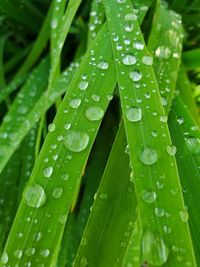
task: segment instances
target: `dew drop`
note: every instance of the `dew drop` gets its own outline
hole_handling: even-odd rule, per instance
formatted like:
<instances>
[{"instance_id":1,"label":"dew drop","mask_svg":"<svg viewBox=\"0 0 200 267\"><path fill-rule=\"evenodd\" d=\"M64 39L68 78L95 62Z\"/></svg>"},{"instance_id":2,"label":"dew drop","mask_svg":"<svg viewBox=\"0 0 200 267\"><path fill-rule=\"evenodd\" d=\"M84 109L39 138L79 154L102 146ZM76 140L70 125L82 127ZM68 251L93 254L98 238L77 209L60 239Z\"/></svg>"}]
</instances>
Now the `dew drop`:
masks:
<instances>
[{"instance_id":1,"label":"dew drop","mask_svg":"<svg viewBox=\"0 0 200 267\"><path fill-rule=\"evenodd\" d=\"M143 257L150 265L155 266L160 266L166 263L168 259L169 251L162 237L158 235L156 235L149 231L148 231L144 233L142 241L142 247Z\"/></svg>"},{"instance_id":2,"label":"dew drop","mask_svg":"<svg viewBox=\"0 0 200 267\"><path fill-rule=\"evenodd\" d=\"M128 54L124 56L122 60L123 64L128 65L132 65L136 64L137 61L135 56L131 55L132 54Z\"/></svg>"},{"instance_id":3,"label":"dew drop","mask_svg":"<svg viewBox=\"0 0 200 267\"><path fill-rule=\"evenodd\" d=\"M35 248L29 248L25 250L25 255L28 257L30 257L35 254Z\"/></svg>"},{"instance_id":4,"label":"dew drop","mask_svg":"<svg viewBox=\"0 0 200 267\"><path fill-rule=\"evenodd\" d=\"M180 211L180 212L179 215L180 213L180 218L182 222L187 222L189 218L188 212L183 210L184 211Z\"/></svg>"},{"instance_id":5,"label":"dew drop","mask_svg":"<svg viewBox=\"0 0 200 267\"><path fill-rule=\"evenodd\" d=\"M21 259L23 254L22 250L17 250L14 252L14 256L19 259Z\"/></svg>"},{"instance_id":6,"label":"dew drop","mask_svg":"<svg viewBox=\"0 0 200 267\"><path fill-rule=\"evenodd\" d=\"M56 127L55 123L51 123L50 125L49 123L48 130L50 132L54 132L56 128Z\"/></svg>"},{"instance_id":7,"label":"dew drop","mask_svg":"<svg viewBox=\"0 0 200 267\"><path fill-rule=\"evenodd\" d=\"M167 153L171 156L174 156L176 154L177 150L176 146L172 145L168 145L166 148Z\"/></svg>"},{"instance_id":8,"label":"dew drop","mask_svg":"<svg viewBox=\"0 0 200 267\"><path fill-rule=\"evenodd\" d=\"M131 23L126 23L124 26L124 30L127 32L132 32L134 27L133 28L133 24Z\"/></svg>"},{"instance_id":9,"label":"dew drop","mask_svg":"<svg viewBox=\"0 0 200 267\"><path fill-rule=\"evenodd\" d=\"M102 119L104 115L104 113L103 109L99 108L101 107L96 106L92 106L88 108L85 113L86 118L91 121L98 121Z\"/></svg>"},{"instance_id":10,"label":"dew drop","mask_svg":"<svg viewBox=\"0 0 200 267\"><path fill-rule=\"evenodd\" d=\"M130 107L132 108L128 108L126 111L126 117L129 121L134 122L140 121L142 117L142 112L141 108L135 107Z\"/></svg>"},{"instance_id":11,"label":"dew drop","mask_svg":"<svg viewBox=\"0 0 200 267\"><path fill-rule=\"evenodd\" d=\"M189 149L192 153L193 154L198 154L200 151L200 140L198 138L194 137L189 137L186 139L186 143Z\"/></svg>"},{"instance_id":12,"label":"dew drop","mask_svg":"<svg viewBox=\"0 0 200 267\"><path fill-rule=\"evenodd\" d=\"M144 192L143 190L142 196L143 200L147 203L151 203L155 202L156 198L157 197L155 192L150 190L145 190Z\"/></svg>"},{"instance_id":13,"label":"dew drop","mask_svg":"<svg viewBox=\"0 0 200 267\"><path fill-rule=\"evenodd\" d=\"M53 167L49 166L51 167L47 167L43 169L43 173L44 177L48 178L51 177L51 176L53 172Z\"/></svg>"},{"instance_id":14,"label":"dew drop","mask_svg":"<svg viewBox=\"0 0 200 267\"><path fill-rule=\"evenodd\" d=\"M135 42L133 45L133 47L137 50L143 50L144 48L144 44L140 42Z\"/></svg>"},{"instance_id":15,"label":"dew drop","mask_svg":"<svg viewBox=\"0 0 200 267\"><path fill-rule=\"evenodd\" d=\"M142 62L143 64L148 65L149 65L149 66L153 64L153 57L148 55L144 56L143 55Z\"/></svg>"},{"instance_id":16,"label":"dew drop","mask_svg":"<svg viewBox=\"0 0 200 267\"><path fill-rule=\"evenodd\" d=\"M79 89L83 91L85 91L88 87L88 82L86 81L81 81L79 84Z\"/></svg>"},{"instance_id":17,"label":"dew drop","mask_svg":"<svg viewBox=\"0 0 200 267\"><path fill-rule=\"evenodd\" d=\"M46 258L47 257L49 256L50 252L48 249L45 249L41 251L40 254L41 256Z\"/></svg>"},{"instance_id":18,"label":"dew drop","mask_svg":"<svg viewBox=\"0 0 200 267\"><path fill-rule=\"evenodd\" d=\"M98 68L104 70L108 69L109 66L107 62L105 61L103 61L97 64L97 66Z\"/></svg>"},{"instance_id":19,"label":"dew drop","mask_svg":"<svg viewBox=\"0 0 200 267\"><path fill-rule=\"evenodd\" d=\"M56 187L58 188L54 188L52 192L52 197L55 199L59 199L61 196L63 192L63 188L61 187Z\"/></svg>"},{"instance_id":20,"label":"dew drop","mask_svg":"<svg viewBox=\"0 0 200 267\"><path fill-rule=\"evenodd\" d=\"M165 212L164 209L156 207L155 210L155 215L158 217L164 217L165 216Z\"/></svg>"},{"instance_id":21,"label":"dew drop","mask_svg":"<svg viewBox=\"0 0 200 267\"><path fill-rule=\"evenodd\" d=\"M129 13L124 16L125 21L136 21L137 19L137 15L133 13Z\"/></svg>"},{"instance_id":22,"label":"dew drop","mask_svg":"<svg viewBox=\"0 0 200 267\"><path fill-rule=\"evenodd\" d=\"M7 252L3 252L1 258L0 262L3 264L6 264L8 261L9 260Z\"/></svg>"},{"instance_id":23,"label":"dew drop","mask_svg":"<svg viewBox=\"0 0 200 267\"><path fill-rule=\"evenodd\" d=\"M81 99L75 98L77 99L72 99L69 103L69 104L72 108L76 109L80 106L81 102Z\"/></svg>"},{"instance_id":24,"label":"dew drop","mask_svg":"<svg viewBox=\"0 0 200 267\"><path fill-rule=\"evenodd\" d=\"M35 208L38 208L44 205L46 201L46 194L43 188L43 187L38 184L36 184L34 185L28 186L26 187L23 195L27 206Z\"/></svg>"},{"instance_id":25,"label":"dew drop","mask_svg":"<svg viewBox=\"0 0 200 267\"><path fill-rule=\"evenodd\" d=\"M141 153L139 159L140 157L140 161L146 165L151 165L155 163L158 159L158 157L157 153L154 149L150 148L145 148Z\"/></svg>"},{"instance_id":26,"label":"dew drop","mask_svg":"<svg viewBox=\"0 0 200 267\"><path fill-rule=\"evenodd\" d=\"M139 81L142 77L142 73L138 70L134 70L133 72L130 72L130 76L129 74L130 79L134 81L135 82Z\"/></svg>"},{"instance_id":27,"label":"dew drop","mask_svg":"<svg viewBox=\"0 0 200 267\"><path fill-rule=\"evenodd\" d=\"M94 93L91 97L95 102L99 102L100 98L100 96L95 94Z\"/></svg>"},{"instance_id":28,"label":"dew drop","mask_svg":"<svg viewBox=\"0 0 200 267\"><path fill-rule=\"evenodd\" d=\"M170 49L167 47L161 46L157 48L155 52L156 57L157 57L161 59L168 59L170 57L171 53Z\"/></svg>"},{"instance_id":29,"label":"dew drop","mask_svg":"<svg viewBox=\"0 0 200 267\"><path fill-rule=\"evenodd\" d=\"M73 130L69 130L65 138L64 143L67 149L73 152L79 152L84 150L87 146L89 142L89 137L87 133L81 131Z\"/></svg>"}]
</instances>

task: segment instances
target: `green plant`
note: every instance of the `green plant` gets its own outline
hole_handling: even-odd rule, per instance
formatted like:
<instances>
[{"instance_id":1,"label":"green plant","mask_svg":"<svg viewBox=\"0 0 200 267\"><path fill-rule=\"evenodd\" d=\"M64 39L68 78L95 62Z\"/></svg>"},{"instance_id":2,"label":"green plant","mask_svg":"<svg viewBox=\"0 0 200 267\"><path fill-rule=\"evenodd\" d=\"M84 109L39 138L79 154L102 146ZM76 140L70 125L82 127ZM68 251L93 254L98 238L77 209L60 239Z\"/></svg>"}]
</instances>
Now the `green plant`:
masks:
<instances>
[{"instance_id":1,"label":"green plant","mask_svg":"<svg viewBox=\"0 0 200 267\"><path fill-rule=\"evenodd\" d=\"M0 238L1 267L54 267L90 267L181 266L199 266L200 262L199 250L200 228L198 197L200 176L199 171L200 139L198 105L195 101L199 96L198 82L199 78L199 29L196 25L200 6L199 1L183 1L181 8L176 0L171 1L149 0L102 0L72 1L57 0L37 2L30 0L0 0L0 87L0 108L2 120L0 127Z\"/></svg>"}]
</instances>

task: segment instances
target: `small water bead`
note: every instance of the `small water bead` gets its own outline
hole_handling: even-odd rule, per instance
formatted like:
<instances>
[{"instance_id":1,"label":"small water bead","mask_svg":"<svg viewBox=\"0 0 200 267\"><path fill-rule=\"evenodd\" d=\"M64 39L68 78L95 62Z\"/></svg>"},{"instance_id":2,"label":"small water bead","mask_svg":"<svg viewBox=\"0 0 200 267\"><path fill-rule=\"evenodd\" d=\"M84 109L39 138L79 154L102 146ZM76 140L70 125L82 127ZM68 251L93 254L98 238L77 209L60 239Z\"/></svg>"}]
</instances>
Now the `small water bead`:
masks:
<instances>
[{"instance_id":1,"label":"small water bead","mask_svg":"<svg viewBox=\"0 0 200 267\"><path fill-rule=\"evenodd\" d=\"M53 167L49 166L50 167L47 167L43 169L43 173L44 177L48 178L51 177L51 176L53 172Z\"/></svg>"},{"instance_id":2,"label":"small water bead","mask_svg":"<svg viewBox=\"0 0 200 267\"><path fill-rule=\"evenodd\" d=\"M142 77L142 73L138 70L135 70L129 73L131 74L129 75L130 79L134 81L135 82L140 81Z\"/></svg>"},{"instance_id":3,"label":"small water bead","mask_svg":"<svg viewBox=\"0 0 200 267\"><path fill-rule=\"evenodd\" d=\"M160 117L160 121L166 123L168 121L168 117L165 115L161 115Z\"/></svg>"},{"instance_id":4,"label":"small water bead","mask_svg":"<svg viewBox=\"0 0 200 267\"><path fill-rule=\"evenodd\" d=\"M183 117L179 117L178 119L177 117L177 121L179 125L183 124L184 122L184 118Z\"/></svg>"},{"instance_id":5,"label":"small water bead","mask_svg":"<svg viewBox=\"0 0 200 267\"><path fill-rule=\"evenodd\" d=\"M85 91L88 87L89 83L86 81L81 81L78 86L80 87L78 88L82 91Z\"/></svg>"},{"instance_id":6,"label":"small water bead","mask_svg":"<svg viewBox=\"0 0 200 267\"><path fill-rule=\"evenodd\" d=\"M137 61L135 56L131 55L132 54L128 54L124 56L122 60L123 64L128 65L132 65L136 64Z\"/></svg>"},{"instance_id":7,"label":"small water bead","mask_svg":"<svg viewBox=\"0 0 200 267\"><path fill-rule=\"evenodd\" d=\"M142 112L141 108L135 107L130 107L132 108L128 108L126 111L126 118L131 122L136 122L141 120L142 116Z\"/></svg>"},{"instance_id":8,"label":"small water bead","mask_svg":"<svg viewBox=\"0 0 200 267\"><path fill-rule=\"evenodd\" d=\"M106 61L103 61L97 64L97 66L98 68L104 70L108 69L109 65Z\"/></svg>"},{"instance_id":9,"label":"small water bead","mask_svg":"<svg viewBox=\"0 0 200 267\"><path fill-rule=\"evenodd\" d=\"M158 217L164 217L165 216L165 212L164 209L156 207L155 210L155 215Z\"/></svg>"},{"instance_id":10,"label":"small water bead","mask_svg":"<svg viewBox=\"0 0 200 267\"><path fill-rule=\"evenodd\" d=\"M59 199L61 196L63 192L63 188L61 187L56 187L58 188L54 188L52 192L52 197L55 199Z\"/></svg>"},{"instance_id":11,"label":"small water bead","mask_svg":"<svg viewBox=\"0 0 200 267\"><path fill-rule=\"evenodd\" d=\"M143 50L144 48L144 44L140 42L135 42L134 41L133 46L136 50Z\"/></svg>"},{"instance_id":12,"label":"small water bead","mask_svg":"<svg viewBox=\"0 0 200 267\"><path fill-rule=\"evenodd\" d=\"M65 131L66 130L69 130L71 127L71 123L66 123L64 126Z\"/></svg>"},{"instance_id":13,"label":"small water bead","mask_svg":"<svg viewBox=\"0 0 200 267\"><path fill-rule=\"evenodd\" d=\"M56 29L58 25L58 20L57 19L53 19L51 22L51 27L52 29Z\"/></svg>"},{"instance_id":14,"label":"small water bead","mask_svg":"<svg viewBox=\"0 0 200 267\"><path fill-rule=\"evenodd\" d=\"M21 259L23 254L23 251L21 250L17 250L14 252L14 256L19 259Z\"/></svg>"},{"instance_id":15,"label":"small water bead","mask_svg":"<svg viewBox=\"0 0 200 267\"><path fill-rule=\"evenodd\" d=\"M140 157L140 161L146 165L151 165L155 163L158 159L158 156L156 150L155 150L151 148L145 148L141 153L139 159Z\"/></svg>"},{"instance_id":16,"label":"small water bead","mask_svg":"<svg viewBox=\"0 0 200 267\"><path fill-rule=\"evenodd\" d=\"M157 57L161 59L168 59L170 57L171 53L170 49L167 47L161 46L157 48L155 52L156 57Z\"/></svg>"},{"instance_id":17,"label":"small water bead","mask_svg":"<svg viewBox=\"0 0 200 267\"><path fill-rule=\"evenodd\" d=\"M99 102L100 98L100 96L95 94L94 93L91 97L95 102Z\"/></svg>"},{"instance_id":18,"label":"small water bead","mask_svg":"<svg viewBox=\"0 0 200 267\"><path fill-rule=\"evenodd\" d=\"M126 23L124 26L124 30L127 32L132 32L134 27L133 28L133 24L131 23Z\"/></svg>"},{"instance_id":19,"label":"small water bead","mask_svg":"<svg viewBox=\"0 0 200 267\"><path fill-rule=\"evenodd\" d=\"M81 99L75 98L77 99L72 99L69 103L70 106L75 109L79 108L79 107L81 103Z\"/></svg>"},{"instance_id":20,"label":"small water bead","mask_svg":"<svg viewBox=\"0 0 200 267\"><path fill-rule=\"evenodd\" d=\"M61 175L61 179L64 181L68 180L69 178L69 174L68 173L64 173Z\"/></svg>"},{"instance_id":21,"label":"small water bead","mask_svg":"<svg viewBox=\"0 0 200 267\"><path fill-rule=\"evenodd\" d=\"M67 149L73 152L79 152L84 150L87 146L89 142L89 137L87 133L81 131L75 130L69 130L65 138L64 143Z\"/></svg>"},{"instance_id":22,"label":"small water bead","mask_svg":"<svg viewBox=\"0 0 200 267\"><path fill-rule=\"evenodd\" d=\"M45 249L41 251L40 254L41 256L46 258L47 257L49 256L50 252L48 249Z\"/></svg>"},{"instance_id":23,"label":"small water bead","mask_svg":"<svg viewBox=\"0 0 200 267\"><path fill-rule=\"evenodd\" d=\"M82 257L80 261L80 267L86 267L88 264L88 260L84 257Z\"/></svg>"},{"instance_id":24,"label":"small water bead","mask_svg":"<svg viewBox=\"0 0 200 267\"><path fill-rule=\"evenodd\" d=\"M7 252L3 252L1 258L0 262L3 264L6 264L8 261L9 260Z\"/></svg>"},{"instance_id":25,"label":"small water bead","mask_svg":"<svg viewBox=\"0 0 200 267\"><path fill-rule=\"evenodd\" d=\"M44 205L46 201L46 194L43 188L43 187L38 184L34 184L36 185L28 186L26 187L24 192L23 195L27 206L35 208L38 208Z\"/></svg>"},{"instance_id":26,"label":"small water bead","mask_svg":"<svg viewBox=\"0 0 200 267\"><path fill-rule=\"evenodd\" d=\"M88 108L85 113L86 118L91 121L98 121L102 119L104 115L104 113L103 109L99 108L101 107L96 106L92 106Z\"/></svg>"},{"instance_id":27,"label":"small water bead","mask_svg":"<svg viewBox=\"0 0 200 267\"><path fill-rule=\"evenodd\" d=\"M174 156L176 154L177 150L176 146L172 145L168 145L166 148L167 153L171 156Z\"/></svg>"},{"instance_id":28,"label":"small water bead","mask_svg":"<svg viewBox=\"0 0 200 267\"><path fill-rule=\"evenodd\" d=\"M155 266L160 266L166 263L168 259L169 251L169 250L164 241L162 237L149 231L148 231L144 233L142 241L142 247L143 257L150 265Z\"/></svg>"},{"instance_id":29,"label":"small water bead","mask_svg":"<svg viewBox=\"0 0 200 267\"><path fill-rule=\"evenodd\" d=\"M143 56L142 61L143 64L151 66L153 63L153 57L148 55L144 55L146 56Z\"/></svg>"},{"instance_id":30,"label":"small water bead","mask_svg":"<svg viewBox=\"0 0 200 267\"><path fill-rule=\"evenodd\" d=\"M186 139L186 143L189 149L192 153L193 154L198 154L200 151L200 139L195 137L190 137Z\"/></svg>"},{"instance_id":31,"label":"small water bead","mask_svg":"<svg viewBox=\"0 0 200 267\"><path fill-rule=\"evenodd\" d=\"M182 222L187 222L189 218L189 215L187 211L185 210L181 211L180 211L179 215L180 213L180 218Z\"/></svg>"},{"instance_id":32,"label":"small water bead","mask_svg":"<svg viewBox=\"0 0 200 267\"><path fill-rule=\"evenodd\" d=\"M25 250L25 255L28 257L30 257L35 254L35 248L29 248Z\"/></svg>"},{"instance_id":33,"label":"small water bead","mask_svg":"<svg viewBox=\"0 0 200 267\"><path fill-rule=\"evenodd\" d=\"M147 190L142 192L142 196L143 200L147 203L151 203L155 202L155 201L157 197L155 192L150 190Z\"/></svg>"},{"instance_id":34,"label":"small water bead","mask_svg":"<svg viewBox=\"0 0 200 267\"><path fill-rule=\"evenodd\" d=\"M54 132L56 128L56 127L55 123L52 123L48 125L48 131L50 132Z\"/></svg>"},{"instance_id":35,"label":"small water bead","mask_svg":"<svg viewBox=\"0 0 200 267\"><path fill-rule=\"evenodd\" d=\"M136 21L137 19L137 15L134 13L129 13L124 16L125 21Z\"/></svg>"},{"instance_id":36,"label":"small water bead","mask_svg":"<svg viewBox=\"0 0 200 267\"><path fill-rule=\"evenodd\" d=\"M166 234L170 234L172 230L171 227L170 227L166 225L162 227L164 228L163 229Z\"/></svg>"}]
</instances>

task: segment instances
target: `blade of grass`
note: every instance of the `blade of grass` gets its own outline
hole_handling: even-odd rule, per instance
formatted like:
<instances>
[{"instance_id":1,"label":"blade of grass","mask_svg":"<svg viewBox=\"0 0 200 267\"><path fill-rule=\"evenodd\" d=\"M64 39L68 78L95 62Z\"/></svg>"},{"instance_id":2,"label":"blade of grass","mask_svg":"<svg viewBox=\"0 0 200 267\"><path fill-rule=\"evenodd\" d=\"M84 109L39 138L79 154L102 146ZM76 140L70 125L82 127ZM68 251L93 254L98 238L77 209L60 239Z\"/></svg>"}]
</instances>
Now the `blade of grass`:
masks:
<instances>
[{"instance_id":1,"label":"blade of grass","mask_svg":"<svg viewBox=\"0 0 200 267\"><path fill-rule=\"evenodd\" d=\"M183 54L182 58L183 60L184 65L187 70L198 69L200 68L200 49L193 49L195 50L191 50L184 53Z\"/></svg>"},{"instance_id":2,"label":"blade of grass","mask_svg":"<svg viewBox=\"0 0 200 267\"><path fill-rule=\"evenodd\" d=\"M143 233L142 247L143 249L143 261L149 262L153 265L164 265L165 263L169 266L182 266L172 248L174 244L183 248L183 244L187 252L184 256L184 260L196 266L188 225L180 215L185 214L185 209L181 192L174 197L169 193L172 188L180 188L179 178L177 170L174 156L166 152L167 147L170 147L171 142L165 116L153 71L152 70L152 60L146 60L150 56L146 48L136 20L130 18L130 13L131 5L129 1L123 1L112 3L108 0L104 0L104 2L113 48L119 85L120 85L120 94L125 122L125 126L128 142L130 149L130 157L135 179L136 191L141 218ZM172 214L164 222L162 218L155 215L155 208L160 208L166 212ZM135 42L139 42L143 44L144 48L136 53L135 49L131 47ZM121 44L122 50L118 52L115 39ZM155 251L153 244L161 249L161 253ZM157 137L152 139L152 131L157 133ZM158 183L163 185L163 190L158 190ZM129 40L129 47L124 44L124 40ZM145 97L146 93L151 94L149 99ZM117 16L117 10L121 11L120 16ZM143 108L138 104L143 102ZM127 65L133 65L137 62L136 67ZM153 250L156 254L153 258ZM149 247L148 241L152 242ZM165 172L167 167L168 173ZM116 25L120 25L117 29ZM133 58L134 53L136 57Z\"/></svg>"},{"instance_id":3,"label":"blade of grass","mask_svg":"<svg viewBox=\"0 0 200 267\"><path fill-rule=\"evenodd\" d=\"M7 264L24 264L28 261L34 264L42 264L49 266L56 261L58 250L64 229L63 214L66 219L77 185L80 181L83 170L100 124L101 120L109 102L108 96L113 92L115 85L114 67L112 63L112 57L110 43L108 38L107 29L104 27L92 46L88 51L82 61L78 71L70 84L69 90L60 107L54 122L49 127L50 132L47 137L32 173L30 180L25 190L24 195L16 216L5 248L4 255L8 255ZM20 259L12 255L12 251L21 251L25 252L30 246L36 249L34 256L30 258L25 254ZM35 233L42 233L42 237L38 242L34 239ZM91 61L91 52L96 59L95 66L88 63ZM26 239L16 238L16 234L20 232L26 236ZM83 81L88 82L86 90L83 90ZM21 221L21 218L25 218L30 217L29 223L25 220ZM41 222L39 224L34 224L35 219ZM93 108L98 110L98 113L93 113ZM98 104L92 99L99 99ZM53 179L53 177L60 177L60 179ZM73 129L69 129L71 124ZM48 229L46 226L48 221ZM4 266L2 262L0 266ZM35 195L35 198L30 197ZM54 250L56 245L56 251Z\"/></svg>"}]
</instances>

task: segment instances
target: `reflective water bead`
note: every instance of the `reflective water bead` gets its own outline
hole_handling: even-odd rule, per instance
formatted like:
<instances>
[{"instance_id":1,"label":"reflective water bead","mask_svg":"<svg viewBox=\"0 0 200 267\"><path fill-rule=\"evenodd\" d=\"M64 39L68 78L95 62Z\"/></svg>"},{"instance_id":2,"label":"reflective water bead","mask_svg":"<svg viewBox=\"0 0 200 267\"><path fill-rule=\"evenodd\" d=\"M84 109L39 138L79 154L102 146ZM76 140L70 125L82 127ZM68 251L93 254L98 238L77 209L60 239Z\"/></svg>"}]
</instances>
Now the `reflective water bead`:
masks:
<instances>
[{"instance_id":1,"label":"reflective water bead","mask_svg":"<svg viewBox=\"0 0 200 267\"><path fill-rule=\"evenodd\" d=\"M170 49L167 47L161 46L157 48L155 52L156 57L163 59L168 59L170 57L171 53Z\"/></svg>"},{"instance_id":2,"label":"reflective water bead","mask_svg":"<svg viewBox=\"0 0 200 267\"><path fill-rule=\"evenodd\" d=\"M56 199L59 199L61 196L63 192L63 188L61 187L56 187L58 188L54 188L52 192L52 197Z\"/></svg>"},{"instance_id":3,"label":"reflective water bead","mask_svg":"<svg viewBox=\"0 0 200 267\"><path fill-rule=\"evenodd\" d=\"M180 218L182 222L187 222L189 218L189 215L187 211L185 210L181 211L180 211L179 215L180 213Z\"/></svg>"},{"instance_id":4,"label":"reflective water bead","mask_svg":"<svg viewBox=\"0 0 200 267\"><path fill-rule=\"evenodd\" d=\"M35 248L29 248L25 250L25 255L29 257L35 254Z\"/></svg>"},{"instance_id":5,"label":"reflective water bead","mask_svg":"<svg viewBox=\"0 0 200 267\"><path fill-rule=\"evenodd\" d=\"M170 156L174 156L176 154L177 150L176 146L172 145L168 145L166 148L167 152Z\"/></svg>"},{"instance_id":6,"label":"reflective water bead","mask_svg":"<svg viewBox=\"0 0 200 267\"><path fill-rule=\"evenodd\" d=\"M151 203L155 202L156 198L157 197L155 192L150 190L146 190L142 192L142 196L143 200L147 203Z\"/></svg>"},{"instance_id":7,"label":"reflective water bead","mask_svg":"<svg viewBox=\"0 0 200 267\"><path fill-rule=\"evenodd\" d=\"M186 143L189 149L192 153L193 154L198 154L200 151L200 139L195 137L189 137L186 139Z\"/></svg>"},{"instance_id":8,"label":"reflective water bead","mask_svg":"<svg viewBox=\"0 0 200 267\"><path fill-rule=\"evenodd\" d=\"M149 231L146 231L143 235L142 241L142 245L143 259L147 261L150 265L155 266L160 266L166 263L168 259L169 251L169 250L165 243L163 239L160 235L155 234Z\"/></svg>"},{"instance_id":9,"label":"reflective water bead","mask_svg":"<svg viewBox=\"0 0 200 267\"><path fill-rule=\"evenodd\" d=\"M55 123L52 123L48 125L48 131L50 132L54 132L56 128L56 127Z\"/></svg>"},{"instance_id":10,"label":"reflective water bead","mask_svg":"<svg viewBox=\"0 0 200 267\"><path fill-rule=\"evenodd\" d=\"M48 178L51 177L51 176L53 172L53 167L49 166L50 167L47 167L43 169L43 173L44 177Z\"/></svg>"},{"instance_id":11,"label":"reflective water bead","mask_svg":"<svg viewBox=\"0 0 200 267\"><path fill-rule=\"evenodd\" d=\"M21 250L17 250L14 252L14 256L19 259L21 259L23 254L23 251Z\"/></svg>"},{"instance_id":12,"label":"reflective water bead","mask_svg":"<svg viewBox=\"0 0 200 267\"><path fill-rule=\"evenodd\" d=\"M107 62L105 61L103 61L97 64L98 69L99 68L103 70L109 69L108 68L109 66Z\"/></svg>"},{"instance_id":13,"label":"reflective water bead","mask_svg":"<svg viewBox=\"0 0 200 267\"><path fill-rule=\"evenodd\" d=\"M69 174L68 173L64 173L61 175L61 179L65 181L68 180L69 176Z\"/></svg>"},{"instance_id":14,"label":"reflective water bead","mask_svg":"<svg viewBox=\"0 0 200 267\"><path fill-rule=\"evenodd\" d=\"M9 260L7 252L3 252L1 256L1 260L0 261L2 264L6 264L8 261Z\"/></svg>"},{"instance_id":15,"label":"reflective water bead","mask_svg":"<svg viewBox=\"0 0 200 267\"><path fill-rule=\"evenodd\" d=\"M76 109L80 106L81 102L81 99L75 98L77 99L72 99L69 103L69 104L72 108Z\"/></svg>"},{"instance_id":16,"label":"reflective water bead","mask_svg":"<svg viewBox=\"0 0 200 267\"><path fill-rule=\"evenodd\" d=\"M87 146L89 142L89 137L87 133L81 131L75 130L69 130L65 138L64 143L67 149L73 152L79 152L85 149Z\"/></svg>"},{"instance_id":17,"label":"reflective water bead","mask_svg":"<svg viewBox=\"0 0 200 267\"><path fill-rule=\"evenodd\" d=\"M169 118L165 115L161 115L163 116L160 116L160 121L166 123L168 119Z\"/></svg>"},{"instance_id":18,"label":"reflective water bead","mask_svg":"<svg viewBox=\"0 0 200 267\"><path fill-rule=\"evenodd\" d=\"M156 150L155 150L151 148L145 148L141 153L139 159L140 157L140 161L146 165L151 165L155 163L158 159L158 156Z\"/></svg>"},{"instance_id":19,"label":"reflective water bead","mask_svg":"<svg viewBox=\"0 0 200 267\"><path fill-rule=\"evenodd\" d=\"M87 81L81 81L79 84L79 89L83 91L87 89L89 84L88 83Z\"/></svg>"},{"instance_id":20,"label":"reflective water bead","mask_svg":"<svg viewBox=\"0 0 200 267\"><path fill-rule=\"evenodd\" d=\"M98 121L102 119L104 115L104 113L103 109L99 108L101 107L96 106L92 106L88 108L85 113L86 118L91 121Z\"/></svg>"},{"instance_id":21,"label":"reflective water bead","mask_svg":"<svg viewBox=\"0 0 200 267\"><path fill-rule=\"evenodd\" d=\"M69 130L71 127L71 123L66 123L64 126L65 131L66 130Z\"/></svg>"},{"instance_id":22,"label":"reflective water bead","mask_svg":"<svg viewBox=\"0 0 200 267\"><path fill-rule=\"evenodd\" d=\"M131 79L132 80L135 82L139 81L142 77L142 73L138 70L135 70L129 73L131 74L129 76Z\"/></svg>"},{"instance_id":23,"label":"reflective water bead","mask_svg":"<svg viewBox=\"0 0 200 267\"><path fill-rule=\"evenodd\" d=\"M58 25L58 20L57 19L53 19L51 22L51 27L52 29L56 29Z\"/></svg>"},{"instance_id":24,"label":"reflective water bead","mask_svg":"<svg viewBox=\"0 0 200 267\"><path fill-rule=\"evenodd\" d=\"M135 56L131 55L132 54L128 54L124 56L122 60L123 64L128 65L132 65L136 64L137 61Z\"/></svg>"},{"instance_id":25,"label":"reflective water bead","mask_svg":"<svg viewBox=\"0 0 200 267\"><path fill-rule=\"evenodd\" d=\"M34 184L36 185L27 186L23 194L25 201L26 205L30 207L37 208L38 208L44 205L46 201L46 194L43 188L43 187L38 184Z\"/></svg>"},{"instance_id":26,"label":"reflective water bead","mask_svg":"<svg viewBox=\"0 0 200 267\"><path fill-rule=\"evenodd\" d=\"M100 96L95 94L94 93L91 97L95 102L99 102L100 98Z\"/></svg>"},{"instance_id":27,"label":"reflective water bead","mask_svg":"<svg viewBox=\"0 0 200 267\"><path fill-rule=\"evenodd\" d=\"M136 21L137 19L137 15L134 13L129 13L124 16L125 21Z\"/></svg>"},{"instance_id":28,"label":"reflective water bead","mask_svg":"<svg viewBox=\"0 0 200 267\"><path fill-rule=\"evenodd\" d=\"M165 212L164 209L156 207L155 210L155 215L158 217L164 217L165 216Z\"/></svg>"},{"instance_id":29,"label":"reflective water bead","mask_svg":"<svg viewBox=\"0 0 200 267\"><path fill-rule=\"evenodd\" d=\"M133 24L132 23L128 23L124 25L124 30L127 32L132 32L133 30Z\"/></svg>"},{"instance_id":30,"label":"reflective water bead","mask_svg":"<svg viewBox=\"0 0 200 267\"><path fill-rule=\"evenodd\" d=\"M153 64L153 57L148 55L144 55L146 56L143 56L142 61L143 64L148 65L149 65L149 66Z\"/></svg>"},{"instance_id":31,"label":"reflective water bead","mask_svg":"<svg viewBox=\"0 0 200 267\"><path fill-rule=\"evenodd\" d=\"M132 108L128 108L126 111L126 117L129 121L134 122L140 121L142 117L142 112L141 108L135 107L130 107Z\"/></svg>"},{"instance_id":32,"label":"reflective water bead","mask_svg":"<svg viewBox=\"0 0 200 267\"><path fill-rule=\"evenodd\" d=\"M143 50L144 48L144 44L140 42L135 42L134 41L133 46L136 50Z\"/></svg>"},{"instance_id":33,"label":"reflective water bead","mask_svg":"<svg viewBox=\"0 0 200 267\"><path fill-rule=\"evenodd\" d=\"M41 251L40 254L41 256L46 258L47 257L49 256L50 252L48 249L45 249Z\"/></svg>"}]
</instances>

